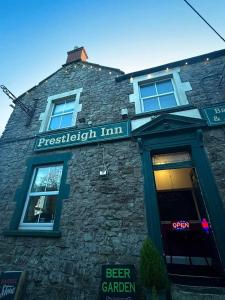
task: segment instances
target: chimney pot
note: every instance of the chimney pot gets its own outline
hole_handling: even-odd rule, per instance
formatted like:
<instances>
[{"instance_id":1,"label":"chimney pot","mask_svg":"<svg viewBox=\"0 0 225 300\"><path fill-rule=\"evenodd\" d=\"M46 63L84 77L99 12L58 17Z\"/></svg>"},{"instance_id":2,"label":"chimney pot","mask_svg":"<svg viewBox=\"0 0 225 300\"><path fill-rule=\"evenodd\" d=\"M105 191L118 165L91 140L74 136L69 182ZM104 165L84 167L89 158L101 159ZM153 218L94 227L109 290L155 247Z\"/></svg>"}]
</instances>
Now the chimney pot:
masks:
<instances>
[{"instance_id":1,"label":"chimney pot","mask_svg":"<svg viewBox=\"0 0 225 300\"><path fill-rule=\"evenodd\" d=\"M66 64L73 62L80 61L86 62L84 61L86 61L88 57L84 47L74 47L76 48L68 52L67 53L67 59Z\"/></svg>"}]
</instances>

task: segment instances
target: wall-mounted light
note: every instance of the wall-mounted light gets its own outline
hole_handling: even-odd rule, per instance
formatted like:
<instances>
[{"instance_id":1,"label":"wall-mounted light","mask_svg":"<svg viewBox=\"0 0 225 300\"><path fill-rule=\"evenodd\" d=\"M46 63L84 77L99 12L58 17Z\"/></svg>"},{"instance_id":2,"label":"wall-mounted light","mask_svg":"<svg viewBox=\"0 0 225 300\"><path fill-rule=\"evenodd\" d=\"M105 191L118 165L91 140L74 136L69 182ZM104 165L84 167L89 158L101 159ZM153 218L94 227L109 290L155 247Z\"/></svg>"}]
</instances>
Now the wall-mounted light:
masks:
<instances>
[{"instance_id":1,"label":"wall-mounted light","mask_svg":"<svg viewBox=\"0 0 225 300\"><path fill-rule=\"evenodd\" d=\"M99 176L106 179L108 175L108 171L105 161L105 149L103 145L102 147L102 162L99 172Z\"/></svg>"},{"instance_id":2,"label":"wall-mounted light","mask_svg":"<svg viewBox=\"0 0 225 300\"><path fill-rule=\"evenodd\" d=\"M123 108L122 110L121 108L121 115L123 119L127 118L128 116L128 109L127 108Z\"/></svg>"},{"instance_id":3,"label":"wall-mounted light","mask_svg":"<svg viewBox=\"0 0 225 300\"><path fill-rule=\"evenodd\" d=\"M100 171L99 175L104 177L105 176L109 175L108 174L108 172L106 168L104 169L100 169Z\"/></svg>"}]
</instances>

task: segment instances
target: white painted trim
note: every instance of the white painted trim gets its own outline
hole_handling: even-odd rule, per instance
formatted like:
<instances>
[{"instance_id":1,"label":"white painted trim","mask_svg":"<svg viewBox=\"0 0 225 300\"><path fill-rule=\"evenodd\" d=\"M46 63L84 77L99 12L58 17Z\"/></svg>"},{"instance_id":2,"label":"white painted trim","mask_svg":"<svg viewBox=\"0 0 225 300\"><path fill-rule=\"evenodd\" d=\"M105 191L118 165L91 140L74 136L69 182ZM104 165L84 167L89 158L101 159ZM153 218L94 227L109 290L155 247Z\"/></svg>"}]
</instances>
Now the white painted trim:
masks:
<instances>
[{"instance_id":1,"label":"white painted trim","mask_svg":"<svg viewBox=\"0 0 225 300\"><path fill-rule=\"evenodd\" d=\"M139 89L140 84L144 82L145 84L149 80L155 79L155 82L162 80L164 76L166 76L170 75L174 85L174 92L178 102L178 105L183 105L188 104L188 100L185 92L192 90L191 86L189 82L181 82L180 75L179 76L180 68L178 67L176 68L170 69L157 72L151 74L143 75L138 77L132 78L131 82L133 83L133 94L130 94L129 97L130 102L135 104L135 110L136 114L137 114L145 112L143 111L142 102L140 96L140 87Z\"/></svg>"},{"instance_id":2,"label":"white painted trim","mask_svg":"<svg viewBox=\"0 0 225 300\"><path fill-rule=\"evenodd\" d=\"M39 131L40 133L46 131L47 131L50 117L52 113L54 105L54 103L65 98L76 95L75 96L74 111L73 115L72 122L71 126L75 126L77 117L77 113L81 111L82 109L82 104L79 103L80 97L81 91L82 93L83 88L78 88L80 89L71 90L71 91L58 94L54 95L48 97L47 101L47 105L45 111L46 112L41 113L39 119L41 122L40 130Z\"/></svg>"},{"instance_id":3,"label":"white painted trim","mask_svg":"<svg viewBox=\"0 0 225 300\"><path fill-rule=\"evenodd\" d=\"M138 128L152 120L160 116L160 114L156 115L154 115L147 117L145 117L134 120L131 121L131 127L132 131ZM198 109L191 109L189 110L179 111L171 113L169 114L173 115L176 115L193 118L202 119L202 118Z\"/></svg>"}]
</instances>

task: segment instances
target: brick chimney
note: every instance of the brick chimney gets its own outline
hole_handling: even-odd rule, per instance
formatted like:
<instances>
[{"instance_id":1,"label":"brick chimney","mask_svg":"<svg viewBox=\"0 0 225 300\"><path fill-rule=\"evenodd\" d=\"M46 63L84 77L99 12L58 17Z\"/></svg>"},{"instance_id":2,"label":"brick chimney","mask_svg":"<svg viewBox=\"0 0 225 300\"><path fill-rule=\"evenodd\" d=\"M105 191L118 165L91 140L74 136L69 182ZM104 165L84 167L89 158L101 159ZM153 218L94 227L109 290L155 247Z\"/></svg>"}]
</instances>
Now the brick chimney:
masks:
<instances>
[{"instance_id":1,"label":"brick chimney","mask_svg":"<svg viewBox=\"0 0 225 300\"><path fill-rule=\"evenodd\" d=\"M66 64L73 62L80 61L86 62L84 61L86 61L88 57L84 47L75 47L74 50L72 50L66 53L68 54Z\"/></svg>"}]
</instances>

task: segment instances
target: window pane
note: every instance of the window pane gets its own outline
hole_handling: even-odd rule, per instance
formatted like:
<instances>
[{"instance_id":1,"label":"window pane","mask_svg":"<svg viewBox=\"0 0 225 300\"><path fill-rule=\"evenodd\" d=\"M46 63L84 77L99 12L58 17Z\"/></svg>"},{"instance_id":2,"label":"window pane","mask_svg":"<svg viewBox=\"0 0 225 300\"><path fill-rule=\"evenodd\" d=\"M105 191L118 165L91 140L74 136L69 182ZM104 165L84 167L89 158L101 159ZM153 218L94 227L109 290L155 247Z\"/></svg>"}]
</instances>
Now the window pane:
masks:
<instances>
[{"instance_id":1,"label":"window pane","mask_svg":"<svg viewBox=\"0 0 225 300\"><path fill-rule=\"evenodd\" d=\"M74 105L75 101L69 101L71 102L67 102L65 105L64 109L64 113L71 112L75 111L74 110Z\"/></svg>"},{"instance_id":2,"label":"window pane","mask_svg":"<svg viewBox=\"0 0 225 300\"><path fill-rule=\"evenodd\" d=\"M158 98L156 97L152 98L145 99L143 100L144 110L145 111L151 111L158 110L160 109L158 101Z\"/></svg>"},{"instance_id":3,"label":"window pane","mask_svg":"<svg viewBox=\"0 0 225 300\"><path fill-rule=\"evenodd\" d=\"M49 130L59 129L60 127L61 116L57 116L59 117L52 117L49 125Z\"/></svg>"},{"instance_id":4,"label":"window pane","mask_svg":"<svg viewBox=\"0 0 225 300\"><path fill-rule=\"evenodd\" d=\"M60 183L62 172L63 167L61 166L58 166L54 167L50 167L49 170L48 182L47 183L46 191L58 191L59 189Z\"/></svg>"},{"instance_id":5,"label":"window pane","mask_svg":"<svg viewBox=\"0 0 225 300\"><path fill-rule=\"evenodd\" d=\"M157 95L156 94L155 84L150 84L152 85L148 85L142 86L140 88L141 96L142 98L145 97Z\"/></svg>"},{"instance_id":6,"label":"window pane","mask_svg":"<svg viewBox=\"0 0 225 300\"><path fill-rule=\"evenodd\" d=\"M159 99L162 110L164 108L167 108L177 106L176 100L174 94L170 94L168 95L160 96Z\"/></svg>"},{"instance_id":7,"label":"window pane","mask_svg":"<svg viewBox=\"0 0 225 300\"><path fill-rule=\"evenodd\" d=\"M72 120L73 114L65 114L67 115L63 115L62 118L61 124L60 128L63 128L71 126L72 122Z\"/></svg>"},{"instance_id":8,"label":"window pane","mask_svg":"<svg viewBox=\"0 0 225 300\"><path fill-rule=\"evenodd\" d=\"M166 93L169 92L173 92L174 88L173 90L173 86L171 80L167 80L165 81L164 81L156 83L158 94Z\"/></svg>"},{"instance_id":9,"label":"window pane","mask_svg":"<svg viewBox=\"0 0 225 300\"><path fill-rule=\"evenodd\" d=\"M52 223L54 220L56 201L56 195L51 195L47 196L32 196L29 198L29 202L25 216L23 223Z\"/></svg>"},{"instance_id":10,"label":"window pane","mask_svg":"<svg viewBox=\"0 0 225 300\"><path fill-rule=\"evenodd\" d=\"M153 165L158 165L172 163L176 163L180 162L191 161L191 158L190 153L186 152L175 152L175 153L157 154L152 157Z\"/></svg>"},{"instance_id":11,"label":"window pane","mask_svg":"<svg viewBox=\"0 0 225 300\"><path fill-rule=\"evenodd\" d=\"M52 115L55 115L62 114L64 111L65 102L59 104L55 104L54 109Z\"/></svg>"},{"instance_id":12,"label":"window pane","mask_svg":"<svg viewBox=\"0 0 225 300\"><path fill-rule=\"evenodd\" d=\"M48 179L49 167L45 167L41 168L38 168L36 172L36 174L31 191L32 192L40 192L45 191Z\"/></svg>"},{"instance_id":13,"label":"window pane","mask_svg":"<svg viewBox=\"0 0 225 300\"><path fill-rule=\"evenodd\" d=\"M193 195L191 190L185 190L181 191L177 191L157 192L158 201L160 209L160 217L161 221L182 220L198 220L198 217L194 201Z\"/></svg>"}]
</instances>

